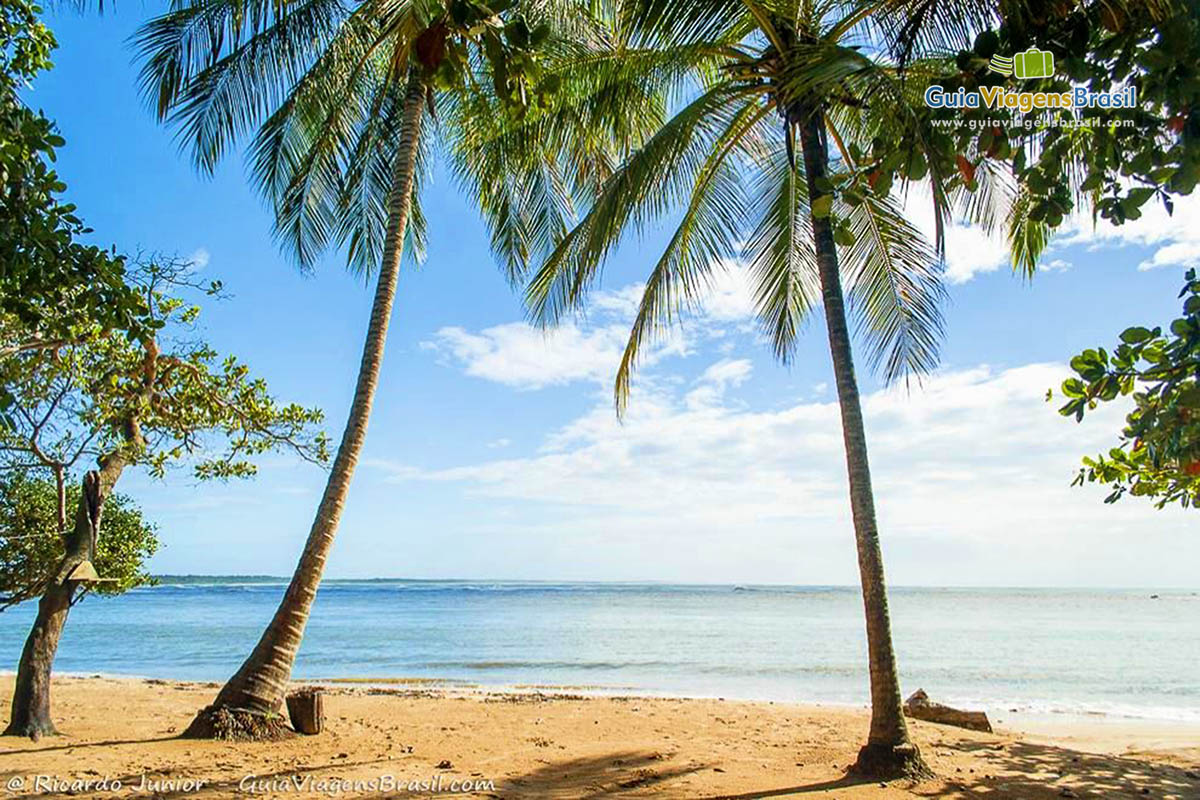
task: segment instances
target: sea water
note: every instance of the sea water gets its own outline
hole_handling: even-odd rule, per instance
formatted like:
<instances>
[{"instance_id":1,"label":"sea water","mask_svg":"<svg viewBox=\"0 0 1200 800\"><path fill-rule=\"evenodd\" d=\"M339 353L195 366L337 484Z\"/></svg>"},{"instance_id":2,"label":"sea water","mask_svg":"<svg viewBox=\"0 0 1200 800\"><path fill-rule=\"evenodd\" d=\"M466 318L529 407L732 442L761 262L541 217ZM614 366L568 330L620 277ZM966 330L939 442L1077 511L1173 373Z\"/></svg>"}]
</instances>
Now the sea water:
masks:
<instances>
[{"instance_id":1,"label":"sea water","mask_svg":"<svg viewBox=\"0 0 1200 800\"><path fill-rule=\"evenodd\" d=\"M329 580L320 589L294 674L297 679L428 679L453 685L759 699L813 703L867 703L866 642L860 593L855 587L760 586L384 580ZM1200 591L1141 590L896 588L890 590L892 623L904 695L922 687L937 701L1001 711L1020 710L1200 721ZM61 672L223 681L250 651L285 590L283 578L176 578L114 598L89 597L73 608L55 666ZM30 604L0 613L0 668L14 669L35 608Z\"/></svg>"}]
</instances>

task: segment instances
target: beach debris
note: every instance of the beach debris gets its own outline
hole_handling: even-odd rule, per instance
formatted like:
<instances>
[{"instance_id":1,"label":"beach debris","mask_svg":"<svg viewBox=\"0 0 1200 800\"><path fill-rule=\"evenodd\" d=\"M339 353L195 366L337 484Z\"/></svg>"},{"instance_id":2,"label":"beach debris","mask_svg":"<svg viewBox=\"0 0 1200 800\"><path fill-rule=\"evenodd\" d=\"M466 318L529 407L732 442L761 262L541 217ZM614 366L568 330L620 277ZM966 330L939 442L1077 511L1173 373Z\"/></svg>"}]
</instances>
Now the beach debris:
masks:
<instances>
[{"instance_id":1,"label":"beach debris","mask_svg":"<svg viewBox=\"0 0 1200 800\"><path fill-rule=\"evenodd\" d=\"M286 704L290 721L294 730L305 735L315 735L320 733L324 727L323 691L318 687L309 686L298 689L288 694L286 698Z\"/></svg>"},{"instance_id":2,"label":"beach debris","mask_svg":"<svg viewBox=\"0 0 1200 800\"><path fill-rule=\"evenodd\" d=\"M442 770L448 770L453 768L453 765L451 761L447 759L442 759L444 760L439 761L435 768Z\"/></svg>"},{"instance_id":3,"label":"beach debris","mask_svg":"<svg viewBox=\"0 0 1200 800\"><path fill-rule=\"evenodd\" d=\"M633 777L617 782L618 787L624 789L628 789L637 787L656 780L660 777L655 771L645 768L641 768L636 771Z\"/></svg>"},{"instance_id":4,"label":"beach debris","mask_svg":"<svg viewBox=\"0 0 1200 800\"><path fill-rule=\"evenodd\" d=\"M274 713L269 714L246 709L209 706L199 712L187 729L182 733L182 738L202 739L213 739L230 742L239 741L278 741L295 735L285 723L281 715Z\"/></svg>"},{"instance_id":5,"label":"beach debris","mask_svg":"<svg viewBox=\"0 0 1200 800\"><path fill-rule=\"evenodd\" d=\"M931 701L923 689L918 689L904 703L904 714L920 720L970 729L989 733L993 730L985 712L960 710Z\"/></svg>"}]
</instances>

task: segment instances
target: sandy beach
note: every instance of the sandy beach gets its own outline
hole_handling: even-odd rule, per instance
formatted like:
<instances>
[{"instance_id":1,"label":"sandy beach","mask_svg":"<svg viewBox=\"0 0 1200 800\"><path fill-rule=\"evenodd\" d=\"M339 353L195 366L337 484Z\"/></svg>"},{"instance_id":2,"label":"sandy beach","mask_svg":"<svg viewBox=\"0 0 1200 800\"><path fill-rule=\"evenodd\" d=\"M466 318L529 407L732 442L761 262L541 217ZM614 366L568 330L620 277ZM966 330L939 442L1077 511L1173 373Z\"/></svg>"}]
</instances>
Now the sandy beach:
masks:
<instances>
[{"instance_id":1,"label":"sandy beach","mask_svg":"<svg viewBox=\"0 0 1200 800\"><path fill-rule=\"evenodd\" d=\"M939 777L922 783L858 783L844 774L867 728L866 709L700 699L612 697L394 688L359 685L330 686L326 698L327 731L276 743L237 744L176 739L196 709L212 698L215 685L128 679L65 677L55 680L54 705L61 736L34 742L11 738L0 739L0 796L27 798L137 796L169 798L279 797L392 797L444 795L501 798L767 798L797 796L820 798L985 797L1001 799L1148 797L1181 800L1200 797L1200 726L1114 719L1005 719L992 735L914 721L913 734ZM5 698L12 690L12 677L0 680Z\"/></svg>"}]
</instances>

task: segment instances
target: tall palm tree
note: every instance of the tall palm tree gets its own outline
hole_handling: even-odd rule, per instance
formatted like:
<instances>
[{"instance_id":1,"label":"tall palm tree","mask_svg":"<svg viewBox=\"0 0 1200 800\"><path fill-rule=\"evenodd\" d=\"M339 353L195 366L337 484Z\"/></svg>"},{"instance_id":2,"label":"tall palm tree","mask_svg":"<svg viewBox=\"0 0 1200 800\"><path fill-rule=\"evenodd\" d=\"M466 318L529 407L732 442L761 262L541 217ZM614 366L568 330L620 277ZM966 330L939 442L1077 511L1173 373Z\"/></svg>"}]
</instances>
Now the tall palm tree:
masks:
<instances>
[{"instance_id":1,"label":"tall palm tree","mask_svg":"<svg viewBox=\"0 0 1200 800\"><path fill-rule=\"evenodd\" d=\"M925 79L944 72L945 62L917 58L932 43L969 29L978 8L943 13L936 4L829 0L624 0L618 24L625 45L617 55L592 55L589 75L671 72L678 101L670 118L617 168L582 217L547 256L526 288L533 316L550 324L582 303L602 264L626 228L681 209L679 225L649 275L617 376L614 395L620 413L627 403L632 372L643 342L703 293L714 271L732 257L744 257L752 275L758 312L778 358L790 361L801 326L819 304L823 309L838 394L867 634L872 715L867 742L859 753L856 770L870 775L922 775L928 771L907 730L901 698L848 311L854 313L870 362L889 381L935 367L942 327L941 232L953 199L975 178L957 171L919 104ZM938 226L932 245L908 220L890 187L894 178L929 181ZM926 17L918 20L910 6L923 7Z\"/></svg>"},{"instance_id":2,"label":"tall palm tree","mask_svg":"<svg viewBox=\"0 0 1200 800\"><path fill-rule=\"evenodd\" d=\"M366 0L354 6L335 0L302 0L292 5L249 0L180 0L170 12L148 23L138 34L145 90L162 118L177 126L199 169L209 172L239 138L253 132L251 152L254 181L274 206L276 231L285 248L306 269L331 245L346 244L351 268L358 273L379 272L354 395L344 433L302 554L280 605L250 656L188 730L189 735L251 737L277 733L279 710L362 448L379 376L404 247L423 251L424 222L418 200L435 144L424 134L446 108L443 131L460 138L498 129L505 115L522 115L524 136L541 137L537 159L503 164L509 181L479 184L480 203L504 242L515 277L523 251L545 246L564 230L569 196L602 178L608 156L561 178L561 189L547 186L542 164L550 149L567 140L551 131L557 118L574 131L579 148L601 157L625 125L589 126L593 94L575 98L579 108L559 118L545 109L554 84L539 77L537 49L604 46L602 28L554 0ZM450 152L451 162L463 176L481 174L465 162L471 153ZM485 147L495 160L503 150Z\"/></svg>"}]
</instances>

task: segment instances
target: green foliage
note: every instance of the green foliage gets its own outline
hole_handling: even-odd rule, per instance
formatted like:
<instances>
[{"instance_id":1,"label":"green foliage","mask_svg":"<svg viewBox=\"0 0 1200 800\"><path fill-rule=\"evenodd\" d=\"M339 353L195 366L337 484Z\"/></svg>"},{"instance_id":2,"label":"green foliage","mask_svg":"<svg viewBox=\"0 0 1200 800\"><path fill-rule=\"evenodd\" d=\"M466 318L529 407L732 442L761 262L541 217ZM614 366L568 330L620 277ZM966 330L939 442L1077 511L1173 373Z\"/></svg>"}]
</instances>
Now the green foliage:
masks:
<instances>
[{"instance_id":1,"label":"green foliage","mask_svg":"<svg viewBox=\"0 0 1200 800\"><path fill-rule=\"evenodd\" d=\"M1131 394L1135 406L1126 418L1119 445L1094 458L1086 458L1075 483L1093 482L1109 484L1111 491L1104 502L1113 503L1126 493L1156 499L1158 508L1177 502L1185 507L1200 504L1200 308L1200 284L1194 270L1189 270L1180 297L1184 299L1183 316L1172 322L1168 331L1135 326L1125 330L1111 353L1103 348L1086 350L1070 361L1078 377L1065 380L1060 389L1067 400L1059 412L1080 420L1099 405Z\"/></svg>"},{"instance_id":2,"label":"green foliage","mask_svg":"<svg viewBox=\"0 0 1200 800\"><path fill-rule=\"evenodd\" d=\"M915 65L905 74L889 56L878 34L887 20L884 4L778 2L631 0L620 3L614 45L583 58L566 54L559 94L593 114L639 115L656 123L644 136L635 128L612 144L628 153L585 201L582 218L559 235L526 289L534 317L551 324L578 307L600 276L605 260L626 233L679 214L678 225L650 274L617 377L614 393L619 411L624 407L638 355L656 334L702 301L716 271L738 257L750 267L760 321L781 360L790 359L803 324L820 302L810 219L830 219L853 314L872 363L890 380L927 371L937 362L943 295L940 236L931 244L903 216L891 190L894 183L931 177L939 219L946 218L952 166L943 168L921 100ZM804 167L796 157L797 129L814 111L824 115L831 173L816 180L817 196L810 199ZM515 134L510 141L545 159L545 172L554 177L572 152L568 146L547 153L533 136L523 141ZM636 86L636 105L616 106L602 88Z\"/></svg>"},{"instance_id":3,"label":"green foliage","mask_svg":"<svg viewBox=\"0 0 1200 800\"><path fill-rule=\"evenodd\" d=\"M64 553L63 538L58 527L58 494L55 482L26 470L8 470L0 474L0 605L38 596L47 575L53 575ZM153 579L145 570L145 563L159 548L156 527L146 520L131 499L121 494L112 494L104 505L102 534L99 538L94 564L99 575L109 580L93 584L91 589L99 594L116 595L135 587L153 583ZM65 496L67 508L73 510L78 502L80 490L78 481L69 481Z\"/></svg>"},{"instance_id":4,"label":"green foliage","mask_svg":"<svg viewBox=\"0 0 1200 800\"><path fill-rule=\"evenodd\" d=\"M958 57L942 61L945 73L934 81L949 91L1005 86L1023 91L1064 93L1079 85L1092 92L1108 92L1136 86L1138 106L1128 109L1089 108L1078 112L1084 125L1074 125L1076 112L1061 108L1026 114L981 108L934 111L931 116L975 123L939 129L938 140L944 154L961 160L964 185L986 162L998 162L1011 169L1011 191L1019 202L1009 226L1015 268L1030 275L1053 230L1078 209L1118 224L1140 217L1147 202L1161 202L1170 213L1174 196L1191 194L1200 178L1200 18L1200 2L1191 0L1089 0L1082 2L1001 3L1002 18L958 31ZM1014 54L1032 47L1053 53L1057 74L1043 79L1015 81L987 70L992 54Z\"/></svg>"},{"instance_id":5,"label":"green foliage","mask_svg":"<svg viewBox=\"0 0 1200 800\"><path fill-rule=\"evenodd\" d=\"M125 284L123 259L95 246L82 244L77 239L88 231L73 205L60 198L66 188L53 169L56 149L64 144L50 120L26 107L17 94L50 65L49 55L55 46L54 35L39 21L40 8L26 0L0 0L0 355L85 336L98 329L121 328L136 332L140 330L141 300ZM8 397L0 386L0 410Z\"/></svg>"},{"instance_id":6,"label":"green foliage","mask_svg":"<svg viewBox=\"0 0 1200 800\"><path fill-rule=\"evenodd\" d=\"M428 87L428 129L432 130L448 97L489 87L499 101L495 113L520 117L545 106L554 94L556 77L544 74L538 54L551 39L551 26L562 22L556 10L578 7L574 1L416 0L399 4L375 0L355 4L318 0L269 7L243 0L186 0L144 25L137 35L144 93L162 120L177 128L198 169L210 171L243 136L253 136L249 151L253 179L275 210L275 227L283 247L304 268L311 268L328 248L346 244L351 269L366 275L378 267L382 253L405 95L411 77ZM405 249L418 259L423 251L425 225L419 191L429 178L432 144L422 138Z\"/></svg>"},{"instance_id":7,"label":"green foliage","mask_svg":"<svg viewBox=\"0 0 1200 800\"><path fill-rule=\"evenodd\" d=\"M149 324L157 334L135 341L117 330L58 347L28 351L0 362L0 376L14 395L8 425L0 427L0 455L21 466L69 470L83 461L101 459L116 452L160 477L171 465L187 463L199 479L245 477L256 473L253 457L270 450L286 448L313 462L322 463L329 457L327 437L315 428L323 418L319 409L279 404L270 394L264 380L252 377L248 367L232 356L222 356L193 334L200 308L179 296L186 291L219 292L219 283L203 287L192 282L188 263L162 259L144 262L132 276L148 310Z\"/></svg>"}]
</instances>

